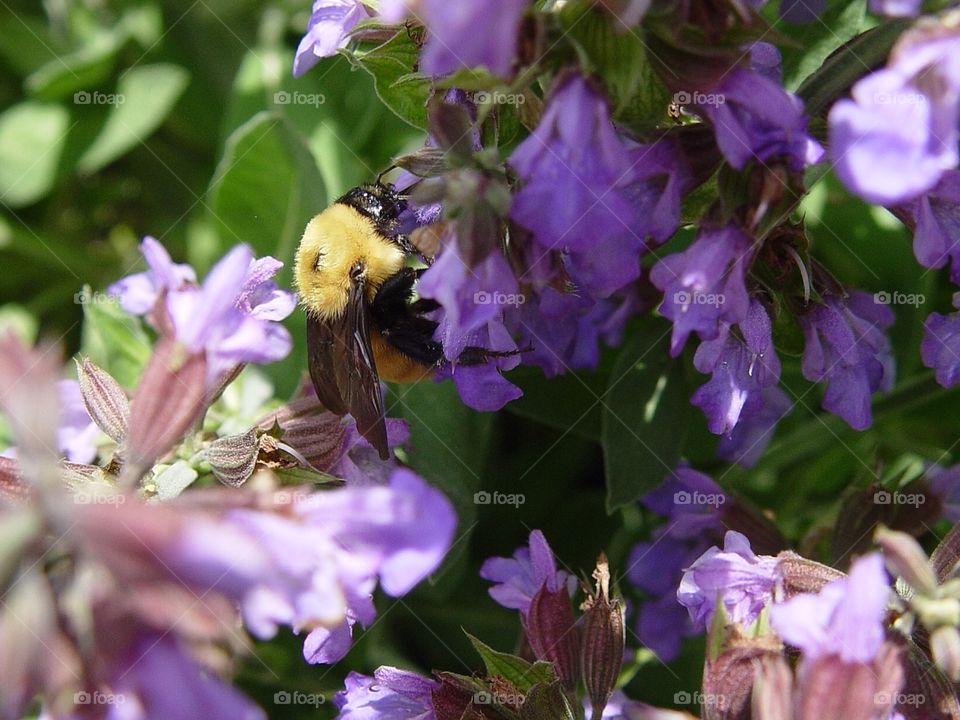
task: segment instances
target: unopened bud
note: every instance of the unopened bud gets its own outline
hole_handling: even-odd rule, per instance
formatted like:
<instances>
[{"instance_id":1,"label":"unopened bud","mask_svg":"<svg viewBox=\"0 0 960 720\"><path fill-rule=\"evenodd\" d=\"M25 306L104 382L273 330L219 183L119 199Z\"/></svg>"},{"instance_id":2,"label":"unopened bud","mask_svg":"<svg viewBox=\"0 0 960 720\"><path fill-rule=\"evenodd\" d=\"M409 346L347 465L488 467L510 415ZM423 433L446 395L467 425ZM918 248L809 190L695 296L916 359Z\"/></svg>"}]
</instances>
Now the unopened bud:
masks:
<instances>
[{"instance_id":1,"label":"unopened bud","mask_svg":"<svg viewBox=\"0 0 960 720\"><path fill-rule=\"evenodd\" d=\"M78 380L84 404L89 415L101 430L115 442L120 443L125 439L129 425L129 402L123 389L111 375L88 359L77 362Z\"/></svg>"},{"instance_id":2,"label":"unopened bud","mask_svg":"<svg viewBox=\"0 0 960 720\"><path fill-rule=\"evenodd\" d=\"M781 657L782 645L774 636L766 635L750 638L745 638L737 627L727 629L723 648L714 659L708 658L704 667L701 717L705 720L747 720L750 715L754 686L764 662Z\"/></svg>"},{"instance_id":3,"label":"unopened bud","mask_svg":"<svg viewBox=\"0 0 960 720\"><path fill-rule=\"evenodd\" d=\"M903 579L914 591L924 594L933 594L937 588L937 580L926 554L914 538L905 533L880 527L875 534L875 541L883 551L888 568L896 575Z\"/></svg>"},{"instance_id":4,"label":"unopened bud","mask_svg":"<svg viewBox=\"0 0 960 720\"><path fill-rule=\"evenodd\" d=\"M0 506L16 506L26 503L29 497L29 489L22 479L16 462L13 458L0 457Z\"/></svg>"},{"instance_id":5,"label":"unopened bud","mask_svg":"<svg viewBox=\"0 0 960 720\"><path fill-rule=\"evenodd\" d=\"M755 680L751 700L753 716L757 720L792 720L793 672L781 654L762 659L760 670Z\"/></svg>"},{"instance_id":6,"label":"unopened bud","mask_svg":"<svg viewBox=\"0 0 960 720\"><path fill-rule=\"evenodd\" d=\"M204 457L210 463L213 474L222 483L230 487L239 487L244 484L254 471L258 456L259 444L257 438L256 430L253 429L246 433L219 438L211 443L204 451Z\"/></svg>"},{"instance_id":7,"label":"unopened bud","mask_svg":"<svg viewBox=\"0 0 960 720\"><path fill-rule=\"evenodd\" d=\"M584 602L583 631L584 642L581 659L584 680L592 706L594 720L602 717L603 711L615 687L622 663L625 640L624 608L619 598L611 599L609 587L610 579L609 566L605 554L600 555L593 576L596 581L596 591Z\"/></svg>"},{"instance_id":8,"label":"unopened bud","mask_svg":"<svg viewBox=\"0 0 960 720\"><path fill-rule=\"evenodd\" d=\"M960 633L955 626L943 626L936 629L930 636L930 643L931 653L936 664L953 683L960 682Z\"/></svg>"},{"instance_id":9,"label":"unopened bud","mask_svg":"<svg viewBox=\"0 0 960 720\"><path fill-rule=\"evenodd\" d=\"M552 663L559 677L567 688L575 688L579 677L578 652L578 637L575 618L568 591L563 587L556 591L550 591L545 583L532 599L529 609L524 618L524 629L536 657Z\"/></svg>"},{"instance_id":10,"label":"unopened bud","mask_svg":"<svg viewBox=\"0 0 960 720\"><path fill-rule=\"evenodd\" d=\"M960 524L957 524L950 530L931 555L931 563L939 582L944 582L956 575L956 571L960 562Z\"/></svg>"},{"instance_id":11,"label":"unopened bud","mask_svg":"<svg viewBox=\"0 0 960 720\"><path fill-rule=\"evenodd\" d=\"M777 565L782 576L785 595L785 600L797 595L807 593L817 593L830 582L845 577L844 573L826 565L810 560L790 551L783 551L777 557Z\"/></svg>"},{"instance_id":12,"label":"unopened bud","mask_svg":"<svg viewBox=\"0 0 960 720\"><path fill-rule=\"evenodd\" d=\"M125 444L127 463L124 469L127 482L135 482L145 470L177 443L200 417L205 404L206 361L204 355L189 353L185 347L169 337L163 337L157 344L145 369L131 403L131 414L129 430Z\"/></svg>"}]
</instances>

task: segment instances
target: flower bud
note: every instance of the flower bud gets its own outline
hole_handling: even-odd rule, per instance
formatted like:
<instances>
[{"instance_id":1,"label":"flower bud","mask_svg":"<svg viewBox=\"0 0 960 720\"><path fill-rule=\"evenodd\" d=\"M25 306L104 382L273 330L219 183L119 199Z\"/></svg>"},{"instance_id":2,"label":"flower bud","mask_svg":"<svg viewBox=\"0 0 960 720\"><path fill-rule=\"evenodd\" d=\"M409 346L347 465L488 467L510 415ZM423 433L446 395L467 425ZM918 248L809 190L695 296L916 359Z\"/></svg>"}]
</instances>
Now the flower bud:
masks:
<instances>
[{"instance_id":1,"label":"flower bud","mask_svg":"<svg viewBox=\"0 0 960 720\"><path fill-rule=\"evenodd\" d=\"M114 378L87 358L77 362L78 380L84 404L90 417L105 434L117 443L121 443L126 437L129 425L129 402L123 389Z\"/></svg>"},{"instance_id":2,"label":"flower bud","mask_svg":"<svg viewBox=\"0 0 960 720\"><path fill-rule=\"evenodd\" d=\"M752 638L745 638L736 627L731 627L722 648L715 659L707 658L704 669L701 717L705 720L748 720L751 712L751 705L755 682L764 662L781 657L781 643L774 637L769 635Z\"/></svg>"},{"instance_id":3,"label":"flower bud","mask_svg":"<svg viewBox=\"0 0 960 720\"><path fill-rule=\"evenodd\" d=\"M902 532L893 531L881 526L875 534L875 541L882 549L889 569L896 575L900 577L915 591L922 594L931 594L937 590L937 580L926 554L914 538Z\"/></svg>"},{"instance_id":4,"label":"flower bud","mask_svg":"<svg viewBox=\"0 0 960 720\"><path fill-rule=\"evenodd\" d=\"M956 524L947 534L931 555L931 563L939 582L944 582L954 575L960 561L960 524Z\"/></svg>"},{"instance_id":5,"label":"flower bud","mask_svg":"<svg viewBox=\"0 0 960 720\"><path fill-rule=\"evenodd\" d=\"M779 570L782 575L785 599L789 599L796 595L807 593L817 593L830 582L846 577L843 572L788 551L783 551L777 557Z\"/></svg>"},{"instance_id":6,"label":"flower bud","mask_svg":"<svg viewBox=\"0 0 960 720\"><path fill-rule=\"evenodd\" d=\"M125 469L126 480L133 482L160 457L174 446L200 417L205 404L206 360L203 354L189 353L185 347L169 337L164 337L157 343L152 356L144 371L131 404L131 419L125 443L127 462Z\"/></svg>"},{"instance_id":7,"label":"flower bud","mask_svg":"<svg viewBox=\"0 0 960 720\"><path fill-rule=\"evenodd\" d=\"M792 720L793 674L790 667L781 655L777 655L765 658L761 662L759 671L754 682L751 701L753 717L757 720Z\"/></svg>"},{"instance_id":8,"label":"flower bud","mask_svg":"<svg viewBox=\"0 0 960 720\"><path fill-rule=\"evenodd\" d=\"M592 706L594 719L599 719L615 687L622 663L625 640L624 607L619 598L611 600L609 593L610 574L606 555L600 554L593 576L596 581L596 592L584 602L583 631L584 642L581 659L584 680Z\"/></svg>"},{"instance_id":9,"label":"flower bud","mask_svg":"<svg viewBox=\"0 0 960 720\"><path fill-rule=\"evenodd\" d=\"M256 430L253 429L246 433L219 438L211 443L204 451L204 456L211 466L212 472L221 483L230 487L241 487L252 474L257 462L259 447Z\"/></svg>"},{"instance_id":10,"label":"flower bud","mask_svg":"<svg viewBox=\"0 0 960 720\"><path fill-rule=\"evenodd\" d=\"M552 663L559 677L567 688L575 688L579 677L578 652L579 639L577 634L576 621L571 604L569 594L565 587L552 592L545 583L532 599L529 609L524 618L524 629L536 657Z\"/></svg>"},{"instance_id":11,"label":"flower bud","mask_svg":"<svg viewBox=\"0 0 960 720\"><path fill-rule=\"evenodd\" d=\"M960 633L955 626L942 626L933 631L930 637L930 645L931 653L935 663L952 682L960 682Z\"/></svg>"}]
</instances>

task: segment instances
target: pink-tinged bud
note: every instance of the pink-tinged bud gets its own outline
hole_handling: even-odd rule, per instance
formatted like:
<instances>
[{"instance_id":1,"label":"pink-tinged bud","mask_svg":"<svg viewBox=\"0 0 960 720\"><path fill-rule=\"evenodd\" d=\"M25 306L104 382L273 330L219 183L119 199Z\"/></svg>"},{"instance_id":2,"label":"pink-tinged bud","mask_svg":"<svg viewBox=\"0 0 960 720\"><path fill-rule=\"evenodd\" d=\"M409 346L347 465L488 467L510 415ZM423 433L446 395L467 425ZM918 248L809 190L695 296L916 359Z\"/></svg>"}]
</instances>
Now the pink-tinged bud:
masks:
<instances>
[{"instance_id":1,"label":"pink-tinged bud","mask_svg":"<svg viewBox=\"0 0 960 720\"><path fill-rule=\"evenodd\" d=\"M954 683L960 682L960 633L955 626L941 626L932 632L930 636L930 647L932 656L938 668Z\"/></svg>"},{"instance_id":2,"label":"pink-tinged bud","mask_svg":"<svg viewBox=\"0 0 960 720\"><path fill-rule=\"evenodd\" d=\"M283 449L289 448L305 460L314 468L322 471L328 469L341 457L345 433L341 418L332 413L327 412L311 389L309 395L294 399L266 417L258 424L258 428L264 432L273 432L277 427L282 433L280 437Z\"/></svg>"},{"instance_id":3,"label":"pink-tinged bud","mask_svg":"<svg viewBox=\"0 0 960 720\"><path fill-rule=\"evenodd\" d=\"M872 720L877 717L885 717L893 708L904 681L900 649L886 641L872 664L844 662L838 655L827 655L803 666L801 676L798 720Z\"/></svg>"},{"instance_id":4,"label":"pink-tinged bud","mask_svg":"<svg viewBox=\"0 0 960 720\"><path fill-rule=\"evenodd\" d=\"M793 674L789 665L781 654L763 659L754 683L751 701L754 720L792 720L793 710Z\"/></svg>"},{"instance_id":5,"label":"pink-tinged bud","mask_svg":"<svg viewBox=\"0 0 960 720\"><path fill-rule=\"evenodd\" d=\"M893 574L903 579L914 591L924 594L936 593L937 587L937 579L925 552L913 537L905 533L880 527L875 534L875 541L883 551L887 566Z\"/></svg>"},{"instance_id":6,"label":"pink-tinged bud","mask_svg":"<svg viewBox=\"0 0 960 720\"><path fill-rule=\"evenodd\" d=\"M124 469L125 479L132 484L159 458L169 451L190 429L200 417L205 405L206 360L203 354L193 354L171 337L162 337L155 347L154 352L144 371L131 404L130 426L125 445L127 463Z\"/></svg>"},{"instance_id":7,"label":"pink-tinged bud","mask_svg":"<svg viewBox=\"0 0 960 720\"><path fill-rule=\"evenodd\" d=\"M545 583L532 599L529 609L523 619L525 632L536 657L552 663L558 676L569 689L575 688L579 677L579 641L575 618L569 594L565 587L555 591L550 591Z\"/></svg>"},{"instance_id":8,"label":"pink-tinged bud","mask_svg":"<svg viewBox=\"0 0 960 720\"><path fill-rule=\"evenodd\" d=\"M0 506L16 506L24 504L29 499L29 488L22 480L16 461L11 458L0 457Z\"/></svg>"},{"instance_id":9,"label":"pink-tinged bud","mask_svg":"<svg viewBox=\"0 0 960 720\"><path fill-rule=\"evenodd\" d=\"M77 362L78 380L84 404L90 417L105 434L117 443L122 443L127 434L129 423L129 402L123 389L112 376L88 359Z\"/></svg>"},{"instance_id":10,"label":"pink-tinged bud","mask_svg":"<svg viewBox=\"0 0 960 720\"><path fill-rule=\"evenodd\" d=\"M593 574L596 584L596 590L583 604L583 645L581 660L583 677L593 710L593 720L601 718L605 707L615 687L622 664L625 640L624 606L619 598L611 599L609 566L605 555L601 553Z\"/></svg>"},{"instance_id":11,"label":"pink-tinged bud","mask_svg":"<svg viewBox=\"0 0 960 720\"><path fill-rule=\"evenodd\" d=\"M253 429L246 433L219 438L208 445L204 452L204 457L208 461L215 476L221 483L230 487L239 487L247 481L255 469L259 451L259 445L256 430Z\"/></svg>"},{"instance_id":12,"label":"pink-tinged bud","mask_svg":"<svg viewBox=\"0 0 960 720\"><path fill-rule=\"evenodd\" d=\"M785 599L789 599L797 595L807 593L819 593L822 588L831 582L845 577L844 573L836 569L808 559L789 551L784 551L777 556L778 568L782 574Z\"/></svg>"},{"instance_id":13,"label":"pink-tinged bud","mask_svg":"<svg viewBox=\"0 0 960 720\"><path fill-rule=\"evenodd\" d=\"M781 657L782 644L774 637L769 635L752 638L743 637L737 627L729 629L723 648L714 660L707 657L704 668L701 704L701 717L705 720L749 720L755 682L764 663Z\"/></svg>"}]
</instances>

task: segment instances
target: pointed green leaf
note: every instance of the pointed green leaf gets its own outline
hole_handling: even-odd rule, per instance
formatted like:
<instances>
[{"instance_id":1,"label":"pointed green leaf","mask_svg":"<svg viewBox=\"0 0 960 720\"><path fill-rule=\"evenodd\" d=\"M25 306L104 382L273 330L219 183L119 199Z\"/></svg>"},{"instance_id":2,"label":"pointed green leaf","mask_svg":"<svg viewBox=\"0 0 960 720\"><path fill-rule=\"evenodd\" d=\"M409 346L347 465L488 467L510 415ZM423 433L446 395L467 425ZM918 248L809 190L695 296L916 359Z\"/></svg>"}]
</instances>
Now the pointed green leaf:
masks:
<instances>
[{"instance_id":1,"label":"pointed green leaf","mask_svg":"<svg viewBox=\"0 0 960 720\"><path fill-rule=\"evenodd\" d=\"M494 650L470 634L466 633L471 642L483 661L489 677L499 676L506 679L522 692L526 692L535 685L539 683L552 683L556 681L556 675L552 664L544 661L538 661L532 664L521 658L511 654Z\"/></svg>"}]
</instances>

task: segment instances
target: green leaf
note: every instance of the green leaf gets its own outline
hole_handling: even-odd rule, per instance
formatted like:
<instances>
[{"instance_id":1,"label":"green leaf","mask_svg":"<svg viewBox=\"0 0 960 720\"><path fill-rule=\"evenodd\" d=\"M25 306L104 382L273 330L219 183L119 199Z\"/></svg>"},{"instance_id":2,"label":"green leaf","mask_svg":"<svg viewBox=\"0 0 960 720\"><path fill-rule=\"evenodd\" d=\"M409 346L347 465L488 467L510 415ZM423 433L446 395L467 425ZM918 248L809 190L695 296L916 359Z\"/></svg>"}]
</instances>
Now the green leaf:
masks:
<instances>
[{"instance_id":1,"label":"green leaf","mask_svg":"<svg viewBox=\"0 0 960 720\"><path fill-rule=\"evenodd\" d=\"M0 115L0 202L11 207L18 207L30 204L40 199L50 191L54 185L70 127L68 111L60 105L31 101L25 101L13 106Z\"/></svg>"},{"instance_id":2,"label":"green leaf","mask_svg":"<svg viewBox=\"0 0 960 720\"><path fill-rule=\"evenodd\" d=\"M139 318L127 315L115 301L101 300L102 294L91 294L88 286L78 296L90 300L83 303L84 320L82 333L81 352L110 374L125 388L133 389L152 352L152 347Z\"/></svg>"},{"instance_id":3,"label":"green leaf","mask_svg":"<svg viewBox=\"0 0 960 720\"><path fill-rule=\"evenodd\" d=\"M651 67L639 28L618 32L605 13L595 12L591 3L568 3L560 13L561 23L588 63L587 71L593 73L605 83L615 117L629 123L636 129L652 129L664 118L671 97Z\"/></svg>"},{"instance_id":4,"label":"green leaf","mask_svg":"<svg viewBox=\"0 0 960 720\"><path fill-rule=\"evenodd\" d=\"M357 51L348 57L373 76L376 92L384 104L403 120L419 129L425 129L427 124L426 103L432 86L429 77L414 73L419 55L419 48L405 29L397 32L390 40L368 51Z\"/></svg>"},{"instance_id":5,"label":"green leaf","mask_svg":"<svg viewBox=\"0 0 960 720\"><path fill-rule=\"evenodd\" d=\"M310 218L325 205L323 186L310 153L298 136L291 132L281 117L273 113L261 112L231 134L209 190L210 218L220 237L221 250L239 242L249 243L259 255L269 254L284 260L291 260L297 242ZM285 268L285 277L289 277L289 268Z\"/></svg>"},{"instance_id":6,"label":"green leaf","mask_svg":"<svg viewBox=\"0 0 960 720\"><path fill-rule=\"evenodd\" d=\"M669 358L668 350L669 326L660 320L646 323L623 347L612 372L603 403L601 434L607 486L607 510L611 512L633 501L659 484L666 475L673 471L680 457L686 429L686 417L689 411L689 397L680 362Z\"/></svg>"},{"instance_id":7,"label":"green leaf","mask_svg":"<svg viewBox=\"0 0 960 720\"><path fill-rule=\"evenodd\" d=\"M532 664L521 658L511 654L494 650L470 634L466 633L471 642L484 663L488 677L500 676L507 680L522 692L526 692L535 685L542 683L549 684L555 682L557 678L552 664L544 661L538 661Z\"/></svg>"},{"instance_id":8,"label":"green leaf","mask_svg":"<svg viewBox=\"0 0 960 720\"><path fill-rule=\"evenodd\" d=\"M600 442L601 404L599 400L607 385L607 374L602 372L584 373L570 372L554 378L546 378L540 370L534 368L520 367L510 373L510 380L523 390L524 395L507 406L507 410L520 416L532 419L559 430L568 430L590 440Z\"/></svg>"},{"instance_id":9,"label":"green leaf","mask_svg":"<svg viewBox=\"0 0 960 720\"><path fill-rule=\"evenodd\" d=\"M577 717L568 699L559 680L552 683L540 683L535 686L527 693L520 711L520 720L573 720Z\"/></svg>"},{"instance_id":10,"label":"green leaf","mask_svg":"<svg viewBox=\"0 0 960 720\"><path fill-rule=\"evenodd\" d=\"M72 98L74 102L83 97L78 94L86 88L94 88L99 86L109 78L114 69L119 43L116 35L103 33L94 40L75 52L63 55L46 63L25 79L24 86L26 91L37 99L46 100L62 100L68 98L74 93L78 93L77 97Z\"/></svg>"},{"instance_id":11,"label":"green leaf","mask_svg":"<svg viewBox=\"0 0 960 720\"><path fill-rule=\"evenodd\" d=\"M94 104L100 97L110 106L104 125L77 161L77 169L84 173L93 173L127 153L131 149L143 143L165 120L186 88L190 75L183 67L162 63L134 67L123 74L118 82L115 93L88 93L80 97Z\"/></svg>"},{"instance_id":12,"label":"green leaf","mask_svg":"<svg viewBox=\"0 0 960 720\"><path fill-rule=\"evenodd\" d=\"M795 91L803 81L821 66L828 56L864 29L867 21L866 8L866 0L843 0L829 3L828 8L817 20L805 25L791 26L789 36L795 42L795 46L785 46L782 50L782 64L784 87L790 91ZM867 70L862 61L853 61L857 63L861 75Z\"/></svg>"},{"instance_id":13,"label":"green leaf","mask_svg":"<svg viewBox=\"0 0 960 720\"><path fill-rule=\"evenodd\" d=\"M439 573L465 557L469 536L476 519L477 508L473 496L479 490L489 447L493 416L488 413L478 413L465 406L452 382L437 383L426 381L413 385L393 386L386 402L388 416L402 415L409 422L411 437L409 444L411 451L405 461L428 481L441 489L454 505L459 522L456 542Z\"/></svg>"}]
</instances>

